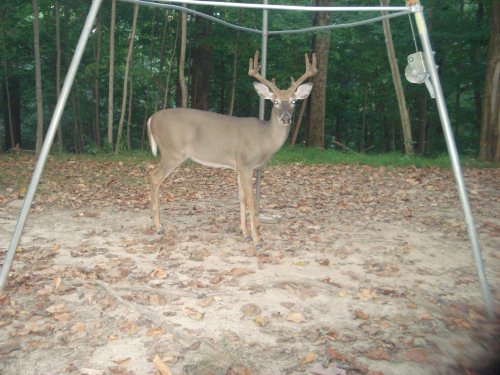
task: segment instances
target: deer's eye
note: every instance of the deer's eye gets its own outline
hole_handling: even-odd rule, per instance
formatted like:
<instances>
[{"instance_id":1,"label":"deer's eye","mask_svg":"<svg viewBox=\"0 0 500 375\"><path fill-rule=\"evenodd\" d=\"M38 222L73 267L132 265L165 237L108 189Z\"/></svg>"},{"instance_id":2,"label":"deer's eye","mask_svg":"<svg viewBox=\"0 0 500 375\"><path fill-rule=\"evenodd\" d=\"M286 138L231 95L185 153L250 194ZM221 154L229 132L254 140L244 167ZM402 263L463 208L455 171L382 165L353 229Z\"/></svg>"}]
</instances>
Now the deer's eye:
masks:
<instances>
[{"instance_id":1,"label":"deer's eye","mask_svg":"<svg viewBox=\"0 0 500 375\"><path fill-rule=\"evenodd\" d=\"M291 101L291 104L294 105L296 104L296 100L295 99Z\"/></svg>"},{"instance_id":2,"label":"deer's eye","mask_svg":"<svg viewBox=\"0 0 500 375\"><path fill-rule=\"evenodd\" d=\"M274 102L274 106L275 104L276 106L280 104L279 103L276 99Z\"/></svg>"}]
</instances>

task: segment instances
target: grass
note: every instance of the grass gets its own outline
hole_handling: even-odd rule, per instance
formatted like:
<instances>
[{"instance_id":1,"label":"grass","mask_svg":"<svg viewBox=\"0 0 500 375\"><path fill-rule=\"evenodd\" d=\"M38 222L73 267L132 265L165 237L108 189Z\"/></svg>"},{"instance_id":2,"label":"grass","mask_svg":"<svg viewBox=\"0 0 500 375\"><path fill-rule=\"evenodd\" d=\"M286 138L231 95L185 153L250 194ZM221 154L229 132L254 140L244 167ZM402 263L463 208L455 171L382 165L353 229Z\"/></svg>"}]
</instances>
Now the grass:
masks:
<instances>
[{"instance_id":1,"label":"grass","mask_svg":"<svg viewBox=\"0 0 500 375\"><path fill-rule=\"evenodd\" d=\"M372 154L331 150L323 150L315 148L308 148L297 146L293 147L285 146L271 160L270 165L280 165L294 163L309 165L319 164L348 165L368 165L378 167L435 167L448 169L452 166L448 155L444 154L434 157L406 156L400 153ZM50 155L49 159L55 159L61 162L72 160L84 160L100 162L120 162L139 165L155 164L158 158L153 157L149 151L135 150L131 151L124 151L117 155L113 153L102 152L85 154L55 153ZM500 163L481 162L470 156L461 156L460 160L462 167L489 168L500 168ZM19 153L0 154L0 162L14 159L26 161L34 159L33 154ZM23 164L27 169L31 166L29 162Z\"/></svg>"},{"instance_id":2,"label":"grass","mask_svg":"<svg viewBox=\"0 0 500 375\"><path fill-rule=\"evenodd\" d=\"M400 153L370 154L351 152L347 152L332 150L323 150L315 148L295 147L283 147L273 158L271 162L273 164L302 163L300 164L330 164L367 165L379 167L428 167L451 168L451 163L448 154L444 154L434 157L407 156ZM461 165L467 167L491 168L500 167L500 164L496 163L481 162L472 157L468 156L460 158Z\"/></svg>"}]
</instances>

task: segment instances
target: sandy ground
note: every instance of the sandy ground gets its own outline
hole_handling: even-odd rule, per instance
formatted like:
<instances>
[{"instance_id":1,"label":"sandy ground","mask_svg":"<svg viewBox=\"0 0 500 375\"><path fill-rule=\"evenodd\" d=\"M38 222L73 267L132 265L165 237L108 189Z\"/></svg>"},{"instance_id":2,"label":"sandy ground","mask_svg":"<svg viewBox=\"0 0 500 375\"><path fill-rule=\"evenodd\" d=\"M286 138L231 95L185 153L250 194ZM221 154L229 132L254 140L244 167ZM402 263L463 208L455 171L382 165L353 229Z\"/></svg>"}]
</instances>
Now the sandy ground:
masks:
<instances>
[{"instance_id":1,"label":"sandy ground","mask_svg":"<svg viewBox=\"0 0 500 375\"><path fill-rule=\"evenodd\" d=\"M348 374L486 374L498 353L498 324L486 320L480 288L451 172L435 169L289 165L269 167L264 174L262 205L264 247L257 249L240 236L236 180L233 172L188 165L180 168L163 186L162 219L167 232L162 236L155 234L150 225L147 181L118 186L112 173L99 180L88 176L105 167L78 169L70 161L66 167L76 169L62 180L54 181L58 169L49 172L33 207L4 294L0 294L0 374L315 374L319 375ZM500 170L465 170L489 281L497 307L499 298L500 260ZM0 202L0 253L6 250L20 208L19 187L4 181Z\"/></svg>"}]
</instances>

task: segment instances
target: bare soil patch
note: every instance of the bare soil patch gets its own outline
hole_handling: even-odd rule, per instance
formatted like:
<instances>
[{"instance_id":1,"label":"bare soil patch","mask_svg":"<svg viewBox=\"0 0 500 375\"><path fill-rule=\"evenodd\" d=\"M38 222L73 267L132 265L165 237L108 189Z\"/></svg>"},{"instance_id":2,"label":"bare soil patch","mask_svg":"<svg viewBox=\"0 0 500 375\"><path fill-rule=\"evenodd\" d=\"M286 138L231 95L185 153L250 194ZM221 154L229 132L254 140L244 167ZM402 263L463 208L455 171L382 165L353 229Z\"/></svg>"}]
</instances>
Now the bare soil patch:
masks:
<instances>
[{"instance_id":1,"label":"bare soil patch","mask_svg":"<svg viewBox=\"0 0 500 375\"><path fill-rule=\"evenodd\" d=\"M377 168L362 166L271 166L264 173L261 204L264 221L261 230L265 245L259 250L240 236L236 175L232 172L187 164L178 169L162 186L162 220L167 233L155 235L149 215L147 165L83 160L50 161L39 188L4 294L0 296L0 374L249 374L395 374L482 374L492 371L498 351L498 325L486 319L476 272L452 174L446 170L427 168ZM500 260L500 170L467 169L465 173L487 270L495 301L499 300ZM31 160L9 159L1 161L3 175L0 188L0 253L3 258L19 212L24 183L30 178Z\"/></svg>"}]
</instances>

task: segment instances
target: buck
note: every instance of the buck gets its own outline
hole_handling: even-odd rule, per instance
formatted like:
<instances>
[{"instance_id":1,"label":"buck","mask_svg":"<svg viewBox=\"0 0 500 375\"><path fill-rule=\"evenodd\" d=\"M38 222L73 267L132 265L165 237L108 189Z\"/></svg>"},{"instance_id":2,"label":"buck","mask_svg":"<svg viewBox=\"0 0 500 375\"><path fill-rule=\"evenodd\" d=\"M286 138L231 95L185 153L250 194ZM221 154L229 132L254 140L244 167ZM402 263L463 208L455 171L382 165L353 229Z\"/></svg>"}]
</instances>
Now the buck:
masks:
<instances>
[{"instance_id":1,"label":"buck","mask_svg":"<svg viewBox=\"0 0 500 375\"><path fill-rule=\"evenodd\" d=\"M301 84L317 73L315 56L313 52L311 65L307 53L305 57L306 71L297 81L292 80L291 85L287 90L281 90L272 82L262 77L259 72L260 68L258 63L259 55L257 50L253 60L250 58L248 75L260 82L254 82L255 90L261 98L272 100L273 106L270 121L263 121L256 118L241 118L199 110L182 108L165 109L152 115L147 122L148 136L153 155L160 151L160 164L150 173L151 185L151 213L154 225L159 233L163 231L160 219L158 194L161 183L172 171L188 158L205 166L221 168L229 168L237 171L238 177L241 233L248 238L248 230L246 216L248 210L250 221L251 238L256 243L260 243L259 225L256 213L252 183L253 170L262 168L273 155L282 147L289 133L293 111L297 101L308 97L312 88L312 83Z\"/></svg>"}]
</instances>

